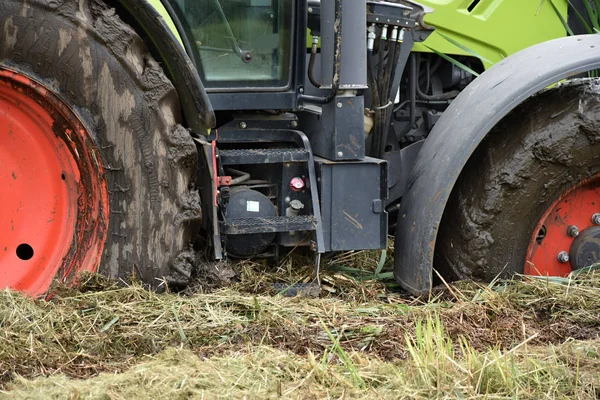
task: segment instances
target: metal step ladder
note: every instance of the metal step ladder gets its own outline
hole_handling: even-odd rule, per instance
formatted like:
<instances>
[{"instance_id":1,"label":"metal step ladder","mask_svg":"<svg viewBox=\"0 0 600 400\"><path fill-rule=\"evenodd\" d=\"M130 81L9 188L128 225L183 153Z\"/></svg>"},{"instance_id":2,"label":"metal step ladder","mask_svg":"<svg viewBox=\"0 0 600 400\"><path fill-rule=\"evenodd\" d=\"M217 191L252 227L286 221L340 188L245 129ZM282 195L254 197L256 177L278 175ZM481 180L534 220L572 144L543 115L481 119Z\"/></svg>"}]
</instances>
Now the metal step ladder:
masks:
<instances>
[{"instance_id":1,"label":"metal step ladder","mask_svg":"<svg viewBox=\"0 0 600 400\"><path fill-rule=\"evenodd\" d=\"M317 228L317 218L313 215L302 215L300 216L262 217L263 218L248 218L228 219L223 222L221 226L222 233L227 234L243 234L266 233L275 233L297 231L315 231Z\"/></svg>"},{"instance_id":2,"label":"metal step ladder","mask_svg":"<svg viewBox=\"0 0 600 400\"><path fill-rule=\"evenodd\" d=\"M306 149L290 148L278 149L245 149L221 150L219 153L223 165L250 164L272 164L281 163L304 162L308 162L311 157L311 153Z\"/></svg>"},{"instance_id":3,"label":"metal step ladder","mask_svg":"<svg viewBox=\"0 0 600 400\"><path fill-rule=\"evenodd\" d=\"M305 164L310 184L310 205L307 215L241 218L235 219L225 219L220 222L220 231L222 235L231 235L292 232L313 232L313 245L311 246L317 254L324 252L324 242L319 201L317 190L317 180L313 156L308 139L302 132L290 130L272 132L272 140L269 144L283 142L291 145L287 148L249 148L223 149L218 152L220 162L223 166L240 165L255 165L297 163ZM243 148L244 143L255 143L252 138L252 130L247 130L243 132L231 131L222 131L219 142L234 143ZM257 132L257 135L264 135L264 132ZM294 145L298 147L290 147Z\"/></svg>"}]
</instances>

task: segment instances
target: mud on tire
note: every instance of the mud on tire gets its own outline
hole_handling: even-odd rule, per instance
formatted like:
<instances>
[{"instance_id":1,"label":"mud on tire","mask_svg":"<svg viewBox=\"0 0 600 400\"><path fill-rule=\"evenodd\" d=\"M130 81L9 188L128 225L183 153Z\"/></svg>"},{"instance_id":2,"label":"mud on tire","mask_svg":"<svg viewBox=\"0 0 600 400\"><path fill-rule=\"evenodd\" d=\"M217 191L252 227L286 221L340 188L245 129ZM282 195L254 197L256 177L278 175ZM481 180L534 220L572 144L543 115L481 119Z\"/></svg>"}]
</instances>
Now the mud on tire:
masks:
<instances>
[{"instance_id":1,"label":"mud on tire","mask_svg":"<svg viewBox=\"0 0 600 400\"><path fill-rule=\"evenodd\" d=\"M201 216L199 195L194 188L197 159L196 148L188 132L179 124L181 120L179 102L176 91L159 66L151 57L139 36L117 16L113 10L100 0L0 0L0 65L16 70L40 82L53 91L76 112L91 133L101 154L109 192L110 217L99 272L113 278L128 278L133 275L154 286L161 282L157 279L173 273L173 266L191 258L186 252L197 232ZM175 269L185 269L185 265L177 265Z\"/></svg>"},{"instance_id":2,"label":"mud on tire","mask_svg":"<svg viewBox=\"0 0 600 400\"><path fill-rule=\"evenodd\" d=\"M437 241L434 267L449 279L472 279L490 281L498 275L506 277L523 272L526 258L526 252L534 230L543 213L563 192L576 183L592 177L600 172L600 81L587 79L570 82L545 91L529 99L501 121L489 134L470 159L454 188L443 217Z\"/></svg>"}]
</instances>

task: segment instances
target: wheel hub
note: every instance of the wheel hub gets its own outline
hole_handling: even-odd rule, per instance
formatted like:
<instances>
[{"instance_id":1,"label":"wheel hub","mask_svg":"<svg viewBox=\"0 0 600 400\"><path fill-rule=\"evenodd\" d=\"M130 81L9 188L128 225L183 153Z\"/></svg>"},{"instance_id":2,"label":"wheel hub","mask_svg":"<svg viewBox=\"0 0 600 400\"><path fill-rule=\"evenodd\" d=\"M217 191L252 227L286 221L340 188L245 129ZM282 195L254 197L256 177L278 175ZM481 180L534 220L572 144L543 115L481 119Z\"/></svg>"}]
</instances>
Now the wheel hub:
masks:
<instances>
[{"instance_id":1,"label":"wheel hub","mask_svg":"<svg viewBox=\"0 0 600 400\"><path fill-rule=\"evenodd\" d=\"M573 269L580 269L600 262L600 226L593 226L586 229L582 232L574 239L569 252L570 263Z\"/></svg>"},{"instance_id":2,"label":"wheel hub","mask_svg":"<svg viewBox=\"0 0 600 400\"><path fill-rule=\"evenodd\" d=\"M546 210L536 227L527 252L527 258L524 273L530 275L555 276L566 276L572 271L600 262L600 175L580 183L568 189Z\"/></svg>"},{"instance_id":3,"label":"wheel hub","mask_svg":"<svg viewBox=\"0 0 600 400\"><path fill-rule=\"evenodd\" d=\"M71 109L60 99L40 84L17 72L0 68L0 185L1 189L0 228L0 288L10 288L38 296L46 293L53 279L70 280L77 271L96 271L102 253L108 214L108 194L100 158L87 130Z\"/></svg>"}]
</instances>

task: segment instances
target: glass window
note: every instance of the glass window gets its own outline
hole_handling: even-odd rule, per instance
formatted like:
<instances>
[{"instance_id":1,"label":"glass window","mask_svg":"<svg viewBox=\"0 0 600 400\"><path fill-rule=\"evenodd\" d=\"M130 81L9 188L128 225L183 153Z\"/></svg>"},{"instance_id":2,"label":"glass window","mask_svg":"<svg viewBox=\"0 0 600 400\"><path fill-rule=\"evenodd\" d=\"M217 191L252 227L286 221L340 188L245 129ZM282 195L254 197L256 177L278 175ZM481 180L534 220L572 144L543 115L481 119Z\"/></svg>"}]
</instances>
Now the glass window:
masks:
<instances>
[{"instance_id":1,"label":"glass window","mask_svg":"<svg viewBox=\"0 0 600 400\"><path fill-rule=\"evenodd\" d=\"M196 55L200 60L199 72L207 89L216 88L278 88L285 89L289 86L290 68L292 17L293 9L291 0L170 0L171 4L178 14L194 49Z\"/></svg>"}]
</instances>

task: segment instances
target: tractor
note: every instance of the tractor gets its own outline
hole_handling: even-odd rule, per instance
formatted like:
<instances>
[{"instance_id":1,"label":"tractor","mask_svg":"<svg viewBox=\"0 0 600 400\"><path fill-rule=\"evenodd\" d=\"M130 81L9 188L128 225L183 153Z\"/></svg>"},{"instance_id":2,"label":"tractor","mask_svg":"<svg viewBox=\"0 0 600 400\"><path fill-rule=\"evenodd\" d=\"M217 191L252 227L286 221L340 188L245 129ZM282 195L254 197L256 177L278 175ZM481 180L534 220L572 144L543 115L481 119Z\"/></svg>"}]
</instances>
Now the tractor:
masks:
<instances>
[{"instance_id":1,"label":"tractor","mask_svg":"<svg viewBox=\"0 0 600 400\"><path fill-rule=\"evenodd\" d=\"M556 0L321 0L0 0L0 286L43 297L54 282L73 283L85 270L122 281L134 277L153 288L183 287L197 277L201 256L211 260L273 259L299 248L313 255L317 277L322 255L343 251L386 249L389 234L395 235L395 278L410 294L428 293L438 278L488 280L520 274L562 277L600 261L600 82L594 79L600 66L600 34L584 34L593 24L586 11L598 14L597 2Z\"/></svg>"}]
</instances>

